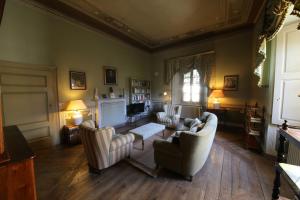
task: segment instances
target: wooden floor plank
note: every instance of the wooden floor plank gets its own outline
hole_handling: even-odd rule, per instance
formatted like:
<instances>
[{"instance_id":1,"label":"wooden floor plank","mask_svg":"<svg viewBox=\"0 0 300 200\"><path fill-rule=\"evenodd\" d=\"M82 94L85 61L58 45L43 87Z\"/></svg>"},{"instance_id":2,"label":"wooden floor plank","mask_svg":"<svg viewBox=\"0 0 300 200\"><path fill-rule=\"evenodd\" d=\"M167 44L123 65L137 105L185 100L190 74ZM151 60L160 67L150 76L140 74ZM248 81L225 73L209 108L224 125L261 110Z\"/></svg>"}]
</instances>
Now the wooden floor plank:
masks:
<instances>
[{"instance_id":1,"label":"wooden floor plank","mask_svg":"<svg viewBox=\"0 0 300 200\"><path fill-rule=\"evenodd\" d=\"M67 147L60 146L34 149L37 155L35 162L36 171L37 193L39 199L69 199L73 200L116 199L128 200L135 199L170 199L193 200L211 200L218 199L222 200L237 199L270 199L272 190L272 183L274 176L274 162L263 156L253 152L249 151L243 147L242 135L232 132L227 132L223 131L217 133L212 149L206 163L203 167L195 176L192 182L187 181L179 175L164 169L160 171L158 178L152 178L124 161L120 162L104 171L101 175L89 174L87 164L82 145ZM161 139L161 134L158 134L145 141L145 150L134 149L132 157L142 163L149 168L154 168L153 151L152 143L154 139ZM289 197L289 191L283 181L281 195ZM166 137L174 132L172 131L166 131ZM123 127L120 131L125 132L129 129ZM139 147L140 143L134 143L135 147Z\"/></svg>"}]
</instances>

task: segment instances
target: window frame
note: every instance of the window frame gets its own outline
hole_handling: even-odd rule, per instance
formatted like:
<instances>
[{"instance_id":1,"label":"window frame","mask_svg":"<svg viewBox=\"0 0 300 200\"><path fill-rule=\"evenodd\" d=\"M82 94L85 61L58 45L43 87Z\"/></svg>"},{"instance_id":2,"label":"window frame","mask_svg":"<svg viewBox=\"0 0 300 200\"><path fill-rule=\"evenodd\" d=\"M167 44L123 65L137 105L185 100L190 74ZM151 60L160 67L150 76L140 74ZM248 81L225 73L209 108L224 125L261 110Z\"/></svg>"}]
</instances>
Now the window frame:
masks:
<instances>
[{"instance_id":1,"label":"window frame","mask_svg":"<svg viewBox=\"0 0 300 200\"><path fill-rule=\"evenodd\" d=\"M181 77L182 77L182 91L181 89L182 94L181 101L183 105L199 105L201 99L200 98L201 87L200 80L200 74L198 70L194 68L189 71L185 73L183 73ZM197 70L197 71L199 75L199 85L200 89L199 94L199 101L195 102L192 101L192 88L194 80L193 76L194 74L193 70ZM190 86L190 94L191 96L190 101L184 101L184 94L183 90L184 82L184 75L188 73L191 73L190 83L189 88Z\"/></svg>"}]
</instances>

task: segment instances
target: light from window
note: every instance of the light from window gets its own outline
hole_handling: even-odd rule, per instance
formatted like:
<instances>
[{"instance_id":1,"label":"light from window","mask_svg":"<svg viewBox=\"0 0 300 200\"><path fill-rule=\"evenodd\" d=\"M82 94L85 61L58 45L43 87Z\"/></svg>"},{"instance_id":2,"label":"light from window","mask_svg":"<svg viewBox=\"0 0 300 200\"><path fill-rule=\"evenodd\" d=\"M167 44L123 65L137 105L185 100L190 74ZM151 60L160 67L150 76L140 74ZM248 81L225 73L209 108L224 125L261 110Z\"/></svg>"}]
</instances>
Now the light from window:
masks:
<instances>
[{"instance_id":1,"label":"light from window","mask_svg":"<svg viewBox=\"0 0 300 200\"><path fill-rule=\"evenodd\" d=\"M195 69L191 71L185 74L184 73L183 82L183 101L186 102L195 102L193 103L199 102L200 98L200 77L198 71Z\"/></svg>"}]
</instances>

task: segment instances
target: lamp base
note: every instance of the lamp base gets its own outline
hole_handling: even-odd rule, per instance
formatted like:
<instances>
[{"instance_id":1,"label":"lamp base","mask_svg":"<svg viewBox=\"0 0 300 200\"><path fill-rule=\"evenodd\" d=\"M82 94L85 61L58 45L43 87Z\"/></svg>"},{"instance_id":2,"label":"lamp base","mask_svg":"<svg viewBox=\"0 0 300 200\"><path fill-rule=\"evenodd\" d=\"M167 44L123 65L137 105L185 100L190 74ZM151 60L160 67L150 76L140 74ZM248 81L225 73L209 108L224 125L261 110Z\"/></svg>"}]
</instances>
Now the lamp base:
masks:
<instances>
[{"instance_id":1,"label":"lamp base","mask_svg":"<svg viewBox=\"0 0 300 200\"><path fill-rule=\"evenodd\" d=\"M214 102L213 104L213 108L216 109L220 109L221 105L219 102Z\"/></svg>"},{"instance_id":2,"label":"lamp base","mask_svg":"<svg viewBox=\"0 0 300 200\"><path fill-rule=\"evenodd\" d=\"M73 116L72 119L72 124L75 125L80 125L81 124L83 120L82 116Z\"/></svg>"}]
</instances>

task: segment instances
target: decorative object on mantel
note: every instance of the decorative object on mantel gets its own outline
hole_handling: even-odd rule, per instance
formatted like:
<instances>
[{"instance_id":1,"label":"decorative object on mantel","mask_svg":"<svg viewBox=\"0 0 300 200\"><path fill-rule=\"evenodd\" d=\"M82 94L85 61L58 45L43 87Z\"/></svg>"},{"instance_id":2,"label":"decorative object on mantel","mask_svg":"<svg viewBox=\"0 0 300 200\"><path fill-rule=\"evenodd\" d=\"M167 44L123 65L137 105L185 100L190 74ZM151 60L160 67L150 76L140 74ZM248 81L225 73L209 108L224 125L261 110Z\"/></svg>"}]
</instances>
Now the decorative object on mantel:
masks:
<instances>
[{"instance_id":1,"label":"decorative object on mantel","mask_svg":"<svg viewBox=\"0 0 300 200\"><path fill-rule=\"evenodd\" d=\"M94 91L94 100L97 101L99 100L98 89L99 88L95 88Z\"/></svg>"},{"instance_id":2,"label":"decorative object on mantel","mask_svg":"<svg viewBox=\"0 0 300 200\"><path fill-rule=\"evenodd\" d=\"M85 103L81 100L73 100L69 102L68 103L68 104L66 108L66 111L71 111L73 112L72 119L71 117L73 125L79 125L81 124L83 119L82 116L81 112L79 111L87 109L87 107Z\"/></svg>"},{"instance_id":3,"label":"decorative object on mantel","mask_svg":"<svg viewBox=\"0 0 300 200\"><path fill-rule=\"evenodd\" d=\"M215 109L219 109L221 106L220 100L218 99L223 98L224 98L224 94L222 89L214 89L210 95L210 98L214 98L213 104L213 108Z\"/></svg>"},{"instance_id":4,"label":"decorative object on mantel","mask_svg":"<svg viewBox=\"0 0 300 200\"><path fill-rule=\"evenodd\" d=\"M112 87L109 87L109 97L111 98L115 98L115 95Z\"/></svg>"},{"instance_id":5,"label":"decorative object on mantel","mask_svg":"<svg viewBox=\"0 0 300 200\"><path fill-rule=\"evenodd\" d=\"M224 84L223 89L227 91L237 91L238 89L238 87L239 75L227 75L225 76L224 77Z\"/></svg>"},{"instance_id":6,"label":"decorative object on mantel","mask_svg":"<svg viewBox=\"0 0 300 200\"><path fill-rule=\"evenodd\" d=\"M86 90L86 77L85 72L71 71L70 72L70 89L75 90Z\"/></svg>"},{"instance_id":7,"label":"decorative object on mantel","mask_svg":"<svg viewBox=\"0 0 300 200\"><path fill-rule=\"evenodd\" d=\"M256 68L253 73L259 77L258 87L264 87L268 86L267 75L266 77L264 72L269 70L265 69L264 62L266 58L266 43L274 38L281 29L288 14L295 15L300 17L300 0L267 0L266 7L264 10L265 13L262 14L265 22L261 23L261 27L259 27L260 31L257 43ZM298 28L300 31L300 23ZM288 12L291 10L291 13Z\"/></svg>"},{"instance_id":8,"label":"decorative object on mantel","mask_svg":"<svg viewBox=\"0 0 300 200\"><path fill-rule=\"evenodd\" d=\"M104 84L107 85L117 85L117 71L115 67L108 66L104 66Z\"/></svg>"}]
</instances>

